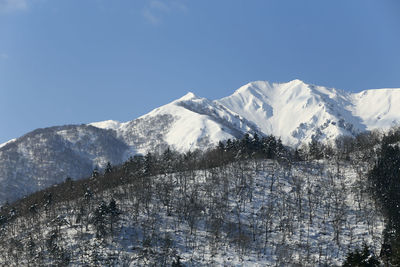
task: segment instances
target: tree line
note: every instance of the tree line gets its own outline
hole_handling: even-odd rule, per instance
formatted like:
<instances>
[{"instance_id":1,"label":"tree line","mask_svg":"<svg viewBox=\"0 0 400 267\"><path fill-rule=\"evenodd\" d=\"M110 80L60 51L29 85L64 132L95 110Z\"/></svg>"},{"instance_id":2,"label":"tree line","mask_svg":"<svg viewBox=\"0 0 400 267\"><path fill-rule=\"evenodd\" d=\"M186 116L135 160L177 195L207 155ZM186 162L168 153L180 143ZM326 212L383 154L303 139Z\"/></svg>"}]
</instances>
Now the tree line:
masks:
<instances>
[{"instance_id":1,"label":"tree line","mask_svg":"<svg viewBox=\"0 0 400 267\"><path fill-rule=\"evenodd\" d=\"M293 199L285 197L285 192L281 182L275 174L268 177L268 189L282 207L287 207L294 200L298 208L288 209L283 213L273 207L272 202L262 207L252 225L242 219L255 194L253 171L268 171L273 174L278 168L264 164L263 159L273 159L288 171L294 163L307 163L322 159L338 161L337 174L332 174L332 181L340 177L339 161L345 161L356 166L369 161L372 169L368 176L368 190L379 205L383 208L385 217L389 218L386 226L384 248L381 256L388 262L394 262L397 243L398 217L396 187L398 178L399 154L398 141L399 131L395 129L384 135L375 132L362 134L354 138L344 137L338 139L334 145L323 144L315 140L297 149L293 149L283 146L279 138L254 134L245 134L242 139L221 141L215 148L205 151L191 151L181 154L169 148L160 154L150 153L143 155L135 155L119 166L112 166L109 162L103 170L94 169L91 176L87 179L75 180L68 178L62 183L38 192L16 202L2 206L0 213L0 228L12 232L14 225L21 222L21 218L38 219L43 213L50 219L52 230L46 237L46 248L40 249L55 259L54 263L68 263L71 258L71 253L63 248L62 226L72 223L59 214L60 205L73 207L75 225L79 225L82 236L91 228L99 240L106 240L112 238L120 225L119 220L121 213L129 211L135 220L144 219L147 225L142 227L142 246L149 248L141 253L145 260L150 260L154 255L149 254L153 245L152 235L157 224L154 215L158 211L153 202L155 198L162 203L168 216L177 216L177 224L185 222L189 230L189 236L195 237L200 222L204 217L208 231L212 234L214 243L226 242L221 239L223 234L229 232L241 253L247 253L251 239L268 244L276 228L285 236L295 233L295 220L289 220L296 212L300 214L299 222L313 224L313 219L318 213L318 198L330 215L334 214L336 219L331 222L336 242L340 243L344 219L342 213L346 206L340 193L341 184L334 182L327 189L316 188L306 180L291 177ZM179 256L171 252L171 237L165 234L156 243L165 247L169 254L158 255L157 260L179 264ZM34 249L36 242L33 237L41 235L38 228L39 233L35 233L27 244L12 243L16 250L22 246ZM349 252L349 262L369 250L368 248ZM196 180L202 170L208 182L200 186ZM230 196L234 194L236 207L227 210ZM279 226L274 226L275 218L279 218ZM118 207L129 203L130 209ZM91 255L92 259L101 258L101 255ZM322 192L330 197L324 201ZM227 219L228 210L234 218ZM359 203L365 203L362 196ZM207 187L204 192L198 189ZM260 240L255 236L263 236ZM265 245L264 252L269 248ZM283 254L281 261L285 261Z\"/></svg>"}]
</instances>

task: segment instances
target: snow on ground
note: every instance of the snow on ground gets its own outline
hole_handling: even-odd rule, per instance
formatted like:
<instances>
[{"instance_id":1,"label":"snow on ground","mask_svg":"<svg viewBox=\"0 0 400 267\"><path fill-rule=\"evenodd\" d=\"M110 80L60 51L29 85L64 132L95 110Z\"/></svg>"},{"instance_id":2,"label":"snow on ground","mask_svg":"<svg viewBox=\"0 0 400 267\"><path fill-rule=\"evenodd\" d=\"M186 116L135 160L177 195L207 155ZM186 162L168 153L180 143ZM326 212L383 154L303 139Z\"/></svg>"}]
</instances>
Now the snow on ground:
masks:
<instances>
[{"instance_id":1,"label":"snow on ground","mask_svg":"<svg viewBox=\"0 0 400 267\"><path fill-rule=\"evenodd\" d=\"M14 142L14 146L0 145L0 179L3 183L0 193L0 203L9 200L13 200L37 188L32 182L41 179L40 186L61 182L68 176L75 178L85 177L97 164L101 169L107 161L117 165L135 154L162 153L168 146L182 152L198 149L205 150L228 138L241 138L245 132L261 132L267 135L272 134L282 139L284 145L298 146L315 139L324 142L332 142L340 135L354 135L365 130L371 130L379 127L385 129L400 122L400 89L367 90L357 94L351 94L335 89L307 84L297 79L287 83L270 83L263 81L252 82L242 87L230 96L213 102L190 93L137 119L123 123L111 120L92 123L92 127L79 125L54 127L36 130L10 142Z\"/></svg>"},{"instance_id":2,"label":"snow on ground","mask_svg":"<svg viewBox=\"0 0 400 267\"><path fill-rule=\"evenodd\" d=\"M180 102L185 101L192 100L197 97L191 93L189 93L180 99L169 104L161 107L151 112L143 117L145 119L149 117L166 114L171 114L176 118L169 128L168 132L165 137L165 141L172 147L173 147L178 151L194 150L199 148L203 145L214 144L221 140L225 140L229 138L233 138L233 136L225 132L221 129L221 125L210 119L209 116L197 113L179 105Z\"/></svg>"},{"instance_id":3,"label":"snow on ground","mask_svg":"<svg viewBox=\"0 0 400 267\"><path fill-rule=\"evenodd\" d=\"M107 129L117 130L121 125L121 123L117 121L113 120L105 120L107 121L103 121L91 123L87 124L98 128Z\"/></svg>"},{"instance_id":4,"label":"snow on ground","mask_svg":"<svg viewBox=\"0 0 400 267\"><path fill-rule=\"evenodd\" d=\"M141 204L140 196L143 192L139 190L135 184L128 185L106 192L92 201L90 205L95 207L102 200L108 201L113 196L123 213L117 228L119 234L111 238L99 239L95 237L95 229L90 225L86 231L74 214L80 205L73 206L70 202L60 208L68 223L60 226L59 245L71 253L71 266L92 265L94 260L114 260L114 263L136 266L159 265L164 260L168 262L178 254L185 266L293 266L297 264L304 266L340 266L348 252L367 243L378 254L382 238L383 220L364 191L365 181L346 163L335 164L324 161L289 165L267 160L234 163L222 168L157 176L152 178L153 191L150 202L146 205ZM27 230L23 226L6 237L15 240L22 236L28 236L29 231L40 240L48 240L49 228L40 230ZM168 184L173 186L169 195L171 202L167 202L162 188ZM0 251L0 264L7 259L7 251ZM52 225L44 221L49 215L39 217L43 225ZM80 203L88 203L81 199Z\"/></svg>"},{"instance_id":5,"label":"snow on ground","mask_svg":"<svg viewBox=\"0 0 400 267\"><path fill-rule=\"evenodd\" d=\"M12 139L4 143L0 144L0 148L4 147L4 146L17 140L15 137L14 139Z\"/></svg>"},{"instance_id":6,"label":"snow on ground","mask_svg":"<svg viewBox=\"0 0 400 267\"><path fill-rule=\"evenodd\" d=\"M114 121L108 121L92 123L90 125L101 128L115 130L118 137L124 139L131 148L129 151L135 151L144 154L150 149L146 143L162 142L180 152L185 152L189 150L202 149L216 145L218 141L240 137L245 132L257 129L254 125L248 125L246 120L222 106L206 99L197 97L193 93L189 93L184 96L170 103L155 109L147 114L142 116L135 120L129 122L121 123ZM158 129L157 140L149 140L150 136L145 132L155 132L151 129ZM168 123L163 127L163 121ZM137 141L142 138L143 142ZM138 136L133 139L132 136Z\"/></svg>"},{"instance_id":7,"label":"snow on ground","mask_svg":"<svg viewBox=\"0 0 400 267\"><path fill-rule=\"evenodd\" d=\"M354 94L332 88L307 84L300 80L295 80L285 83L270 83L266 81L255 81L242 86L231 95L214 101L198 97L191 92L171 103L154 110L139 118L144 119L160 114L169 114L177 119L171 126L165 142L181 151L197 148L203 148L210 144L239 135L232 132L232 128L240 133L259 131L267 135L271 134L281 138L284 144L297 147L303 143L308 143L315 138L321 141L331 141L341 135L355 135L363 131L378 128L386 129L400 123L400 106L396 105L400 100L400 89L389 89L367 90L360 93ZM116 130L117 132L124 131L129 123L121 123L114 121L106 121L89 124L97 127ZM204 142L207 138L210 142Z\"/></svg>"},{"instance_id":8,"label":"snow on ground","mask_svg":"<svg viewBox=\"0 0 400 267\"><path fill-rule=\"evenodd\" d=\"M260 127L264 134L271 134L281 137L284 144L295 146L305 142L306 143L310 142L314 136L321 140L333 140L338 136L344 134L354 134L365 129L358 119L354 117L348 109L352 104L348 93L330 88L306 84L299 80L294 80L287 83L270 83L266 81L262 81L252 82L241 87L232 95L216 101L237 113Z\"/></svg>"},{"instance_id":9,"label":"snow on ground","mask_svg":"<svg viewBox=\"0 0 400 267\"><path fill-rule=\"evenodd\" d=\"M368 130L376 129L377 128L385 130L400 123L400 117L399 119L400 109L400 88L396 89L380 89L366 90L361 92L357 94L352 95L353 99L355 105L353 111L354 115L358 116L362 119Z\"/></svg>"}]
</instances>

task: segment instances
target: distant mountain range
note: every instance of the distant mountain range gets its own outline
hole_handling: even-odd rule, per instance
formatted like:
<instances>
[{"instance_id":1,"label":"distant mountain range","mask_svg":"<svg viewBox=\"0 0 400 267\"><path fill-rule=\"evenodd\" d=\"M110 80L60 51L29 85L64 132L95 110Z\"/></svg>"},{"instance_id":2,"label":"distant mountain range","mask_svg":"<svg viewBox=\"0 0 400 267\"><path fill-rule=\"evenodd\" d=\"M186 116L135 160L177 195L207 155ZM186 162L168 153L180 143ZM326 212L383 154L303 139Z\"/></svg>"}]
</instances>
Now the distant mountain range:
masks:
<instances>
[{"instance_id":1,"label":"distant mountain range","mask_svg":"<svg viewBox=\"0 0 400 267\"><path fill-rule=\"evenodd\" d=\"M262 135L273 135L281 138L284 144L295 147L314 139L324 142L329 142L341 135L355 135L361 132L378 128L386 129L400 123L400 98L400 89L381 89L367 90L354 94L339 90L307 84L299 80L294 80L287 83L271 83L264 81L251 82L243 86L227 97L212 101L189 93L177 100L158 108L143 116L128 122L108 121L97 122L84 125L59 126L36 130L21 137L0 145L0 203L13 200L71 177L76 179L90 175L91 171L97 166L101 169L108 161L114 164L121 163L130 156L139 153L158 152L170 147L182 152L190 150L203 149L213 146L219 141L231 138L240 138L246 132L256 132Z\"/></svg>"}]
</instances>

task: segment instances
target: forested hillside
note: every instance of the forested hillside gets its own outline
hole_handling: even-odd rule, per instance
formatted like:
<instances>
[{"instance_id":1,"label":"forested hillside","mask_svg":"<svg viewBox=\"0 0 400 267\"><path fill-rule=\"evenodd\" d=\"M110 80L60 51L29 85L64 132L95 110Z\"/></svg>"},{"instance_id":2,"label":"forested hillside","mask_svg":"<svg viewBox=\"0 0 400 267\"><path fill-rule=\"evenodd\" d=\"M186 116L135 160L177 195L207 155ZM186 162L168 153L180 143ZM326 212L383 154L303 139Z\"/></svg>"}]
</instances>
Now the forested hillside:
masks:
<instances>
[{"instance_id":1,"label":"forested hillside","mask_svg":"<svg viewBox=\"0 0 400 267\"><path fill-rule=\"evenodd\" d=\"M338 139L333 147L315 141L295 151L285 147L273 136L246 135L242 140L229 140L206 152L195 151L182 154L168 149L162 154L148 153L144 156L136 156L119 166L108 165L104 171L94 170L90 178L77 181L71 179L13 203L8 203L1 208L0 227L0 264L8 266L79 265L168 266L263 265L337 266L362 261L394 263L398 257L397 197L393 186L397 186L398 173L390 170L398 167L400 133L395 129L384 135L376 132ZM391 184L384 183L392 173Z\"/></svg>"},{"instance_id":2,"label":"forested hillside","mask_svg":"<svg viewBox=\"0 0 400 267\"><path fill-rule=\"evenodd\" d=\"M257 133L260 137L279 136L283 145L298 148L304 144L320 142L326 144L334 143L336 138L343 136L354 138L359 134L374 129L386 130L395 125L399 125L400 106L390 104L400 102L400 90L390 89L368 90L355 94L322 86L307 84L299 80L295 80L285 83L270 83L266 81L251 82L241 87L231 95L218 100L209 100L190 93L165 105L161 106L142 116L126 122L120 122L111 120L91 123L84 125L69 125L38 129L0 145L0 205L17 200L30 194L63 181L68 177L80 179L88 176L95 167L103 169L108 161L117 166L121 164L133 155L151 153L161 153L168 148L183 153L190 151L211 149L221 141L232 139L242 139L247 132Z\"/></svg>"}]
</instances>

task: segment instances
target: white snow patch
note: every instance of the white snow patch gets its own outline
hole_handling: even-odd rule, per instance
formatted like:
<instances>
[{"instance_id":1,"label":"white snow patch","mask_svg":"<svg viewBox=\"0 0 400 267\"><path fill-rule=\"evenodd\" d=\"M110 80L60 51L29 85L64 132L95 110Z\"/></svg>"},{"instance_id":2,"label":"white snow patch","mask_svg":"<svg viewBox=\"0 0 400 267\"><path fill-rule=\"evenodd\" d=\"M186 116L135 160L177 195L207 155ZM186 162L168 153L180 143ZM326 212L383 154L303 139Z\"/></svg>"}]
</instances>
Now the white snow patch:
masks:
<instances>
[{"instance_id":1,"label":"white snow patch","mask_svg":"<svg viewBox=\"0 0 400 267\"><path fill-rule=\"evenodd\" d=\"M105 120L107 121L103 121L91 123L87 124L98 128L107 129L117 130L121 125L121 123L117 121L113 120Z\"/></svg>"},{"instance_id":2,"label":"white snow patch","mask_svg":"<svg viewBox=\"0 0 400 267\"><path fill-rule=\"evenodd\" d=\"M371 130L377 128L387 129L400 123L400 106L395 104L400 102L400 89L391 89L367 90L360 93L354 94L332 88L307 84L297 79L286 83L270 83L266 81L257 81L249 83L241 87L230 96L217 100L211 101L205 98L201 98L190 92L178 99L166 105L162 106L139 118L144 120L159 115L171 115L174 119L163 138L167 144L181 151L206 148L220 141L235 137L240 133L259 131L266 135L273 135L281 138L284 145L297 146L309 142L315 138L321 141L329 142L341 135L355 135L366 130ZM134 129L130 129L130 122L122 123L117 121L110 120L88 124L99 128L116 130L118 136L126 136ZM145 152L146 148L141 146L140 151Z\"/></svg>"},{"instance_id":3,"label":"white snow patch","mask_svg":"<svg viewBox=\"0 0 400 267\"><path fill-rule=\"evenodd\" d=\"M16 141L18 139L15 138L13 139L12 139L4 143L0 144L0 148L1 148L8 144Z\"/></svg>"},{"instance_id":4,"label":"white snow patch","mask_svg":"<svg viewBox=\"0 0 400 267\"><path fill-rule=\"evenodd\" d=\"M400 88L395 89L376 89L366 90L352 96L353 101L355 105L353 111L354 115L358 116L362 119L368 130L371 130L376 128L387 129L400 123Z\"/></svg>"}]
</instances>

